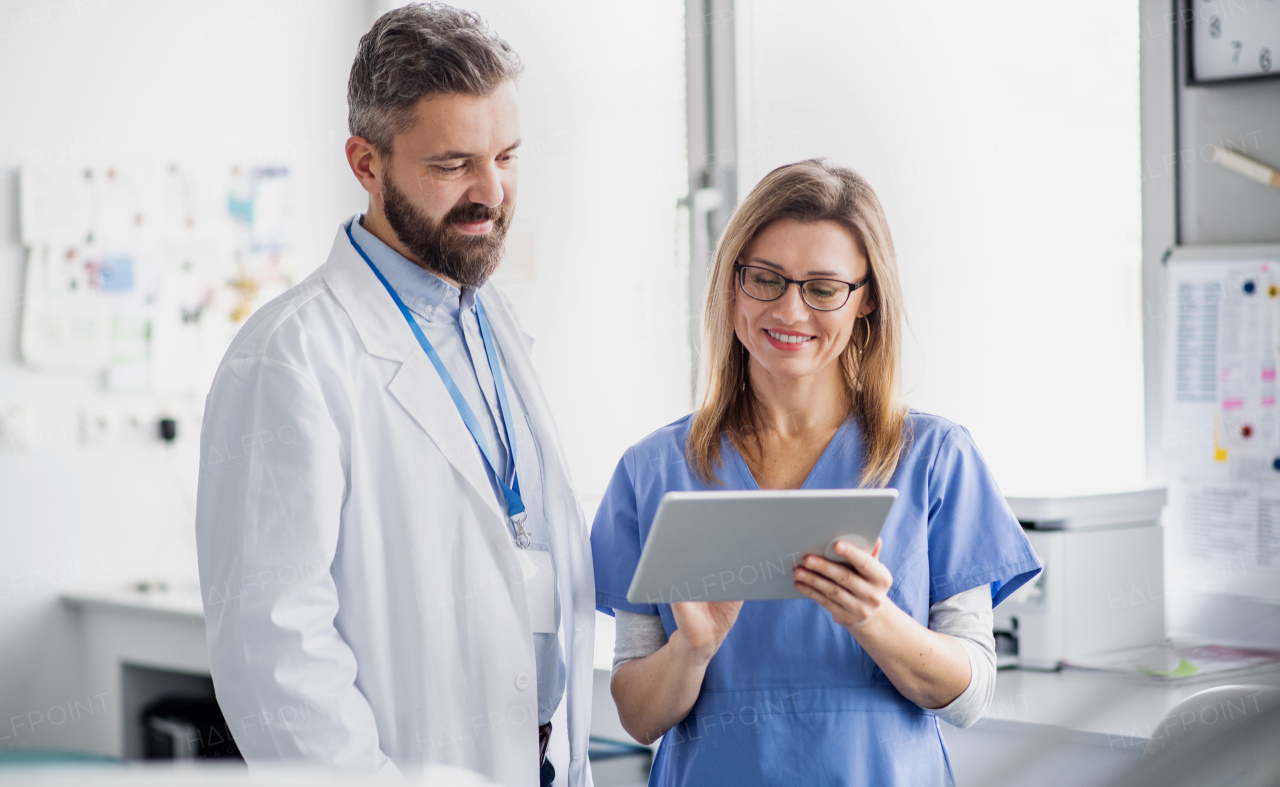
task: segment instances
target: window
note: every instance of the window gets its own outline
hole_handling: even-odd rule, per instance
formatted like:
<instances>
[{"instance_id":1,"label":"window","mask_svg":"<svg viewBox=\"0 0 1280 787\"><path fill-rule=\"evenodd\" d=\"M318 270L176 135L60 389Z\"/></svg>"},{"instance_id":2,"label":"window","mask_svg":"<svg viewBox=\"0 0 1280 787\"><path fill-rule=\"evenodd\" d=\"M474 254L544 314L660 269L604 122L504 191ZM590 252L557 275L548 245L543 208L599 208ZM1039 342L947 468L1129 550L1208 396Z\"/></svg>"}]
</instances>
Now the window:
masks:
<instances>
[{"instance_id":1,"label":"window","mask_svg":"<svg viewBox=\"0 0 1280 787\"><path fill-rule=\"evenodd\" d=\"M878 191L893 230L910 323L904 350L904 393L911 406L952 419L970 429L1007 494L1031 495L1105 492L1144 485L1139 114L1137 4L1120 4L1100 14L1065 13L1061 7L1032 3L859 3L813 0L801 6L769 0L737 2L738 184L743 196L770 168L821 155L861 172Z\"/></svg>"}]
</instances>

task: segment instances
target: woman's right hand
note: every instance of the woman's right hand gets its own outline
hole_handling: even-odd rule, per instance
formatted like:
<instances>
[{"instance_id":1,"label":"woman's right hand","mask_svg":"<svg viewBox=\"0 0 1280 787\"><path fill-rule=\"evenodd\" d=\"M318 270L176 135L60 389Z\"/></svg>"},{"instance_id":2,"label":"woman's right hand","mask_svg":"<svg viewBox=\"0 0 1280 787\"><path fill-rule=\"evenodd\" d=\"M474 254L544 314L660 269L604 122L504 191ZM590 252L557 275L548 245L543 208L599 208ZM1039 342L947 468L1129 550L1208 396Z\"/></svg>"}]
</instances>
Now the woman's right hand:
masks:
<instances>
[{"instance_id":1,"label":"woman's right hand","mask_svg":"<svg viewBox=\"0 0 1280 787\"><path fill-rule=\"evenodd\" d=\"M696 662L704 665L710 661L735 623L744 601L720 601L716 602L678 602L671 604L677 630L671 639L671 644L683 655Z\"/></svg>"},{"instance_id":2,"label":"woman's right hand","mask_svg":"<svg viewBox=\"0 0 1280 787\"><path fill-rule=\"evenodd\" d=\"M611 690L623 727L638 741L649 745L689 715L698 698L708 665L734 624L743 605L742 601L727 602L678 602L671 605L677 627L666 643L654 653L622 664L615 670L611 682Z\"/></svg>"}]
</instances>

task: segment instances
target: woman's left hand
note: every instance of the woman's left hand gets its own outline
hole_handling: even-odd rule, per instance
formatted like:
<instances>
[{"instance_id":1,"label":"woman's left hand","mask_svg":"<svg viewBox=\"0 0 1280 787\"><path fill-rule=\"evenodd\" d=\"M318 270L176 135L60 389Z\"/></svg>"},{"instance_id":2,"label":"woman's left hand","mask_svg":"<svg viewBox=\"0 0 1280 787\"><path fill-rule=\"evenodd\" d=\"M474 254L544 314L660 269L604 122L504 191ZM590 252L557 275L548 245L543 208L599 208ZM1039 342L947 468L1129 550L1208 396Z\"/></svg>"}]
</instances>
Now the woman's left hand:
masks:
<instances>
[{"instance_id":1,"label":"woman's left hand","mask_svg":"<svg viewBox=\"0 0 1280 787\"><path fill-rule=\"evenodd\" d=\"M835 551L847 561L848 565L833 562L818 555L808 554L794 572L796 589L821 605L831 614L834 620L852 633L877 619L886 609L894 605L887 595L893 581L891 573L878 559L882 544L879 538L873 549L868 551L843 541L836 542Z\"/></svg>"}]
</instances>

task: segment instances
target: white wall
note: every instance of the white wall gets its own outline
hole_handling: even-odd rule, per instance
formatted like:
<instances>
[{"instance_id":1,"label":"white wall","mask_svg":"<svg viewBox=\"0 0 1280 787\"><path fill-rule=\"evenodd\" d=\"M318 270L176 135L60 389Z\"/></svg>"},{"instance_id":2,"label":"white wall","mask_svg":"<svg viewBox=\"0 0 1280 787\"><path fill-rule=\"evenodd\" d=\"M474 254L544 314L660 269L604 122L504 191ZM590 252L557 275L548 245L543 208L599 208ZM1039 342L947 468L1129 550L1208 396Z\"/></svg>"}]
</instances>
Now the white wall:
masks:
<instances>
[{"instance_id":1,"label":"white wall","mask_svg":"<svg viewBox=\"0 0 1280 787\"><path fill-rule=\"evenodd\" d=\"M0 451L0 748L81 745L85 737L74 721L38 722L54 706L88 702L98 689L83 684L74 618L55 601L59 587L194 574L192 531L196 461L195 417L203 403L105 395L97 380L85 376L37 374L21 364L17 348L24 258L17 231L17 167L32 162L66 162L104 165L130 161L174 160L219 165L232 161L289 163L296 179L300 267L307 272L324 259L339 221L364 204L344 161L346 79L356 41L373 17L369 3L340 0L234 0L219 3L87 0L3 0L0 4L0 264L0 418L17 406L35 420L30 451ZM169 449L145 435L131 435L107 445L84 448L74 440L75 413L86 406L149 417L164 407L186 418L177 444ZM117 713L119 697L92 700Z\"/></svg>"},{"instance_id":2,"label":"white wall","mask_svg":"<svg viewBox=\"0 0 1280 787\"><path fill-rule=\"evenodd\" d=\"M969 427L1007 494L1101 493L1144 484L1137 4L1118 3L1086 13L1054 4L1001 1L977 4L947 2L887 3L811 0L802 6L770 0L742 0L737 8L741 194L774 166L812 156L827 156L866 175L884 203L897 249L910 326L904 352L906 401Z\"/></svg>"}]
</instances>

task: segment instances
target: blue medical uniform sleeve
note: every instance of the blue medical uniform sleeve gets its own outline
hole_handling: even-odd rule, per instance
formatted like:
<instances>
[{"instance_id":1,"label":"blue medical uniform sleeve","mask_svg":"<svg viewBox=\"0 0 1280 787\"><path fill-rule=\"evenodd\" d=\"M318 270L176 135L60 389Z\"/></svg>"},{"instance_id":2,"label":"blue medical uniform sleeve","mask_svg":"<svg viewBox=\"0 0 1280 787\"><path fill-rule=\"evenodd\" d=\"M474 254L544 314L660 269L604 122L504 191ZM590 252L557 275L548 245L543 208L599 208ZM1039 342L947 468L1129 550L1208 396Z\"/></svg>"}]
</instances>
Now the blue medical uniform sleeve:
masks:
<instances>
[{"instance_id":1,"label":"blue medical uniform sleeve","mask_svg":"<svg viewBox=\"0 0 1280 787\"><path fill-rule=\"evenodd\" d=\"M950 429L941 440L929 477L928 489L929 499L928 543L930 571L930 605L961 592L990 583L994 606L1036 575L1042 569L1020 525L1009 508L992 475L967 430L957 425Z\"/></svg>"},{"instance_id":2,"label":"blue medical uniform sleeve","mask_svg":"<svg viewBox=\"0 0 1280 787\"><path fill-rule=\"evenodd\" d=\"M636 490L628 460L633 456L629 449L618 465L597 511L592 528L591 541L596 587L597 609L610 615L619 610L651 615L659 615L657 606L652 604L634 604L627 601L626 596L641 554L643 544L640 534Z\"/></svg>"}]
</instances>

